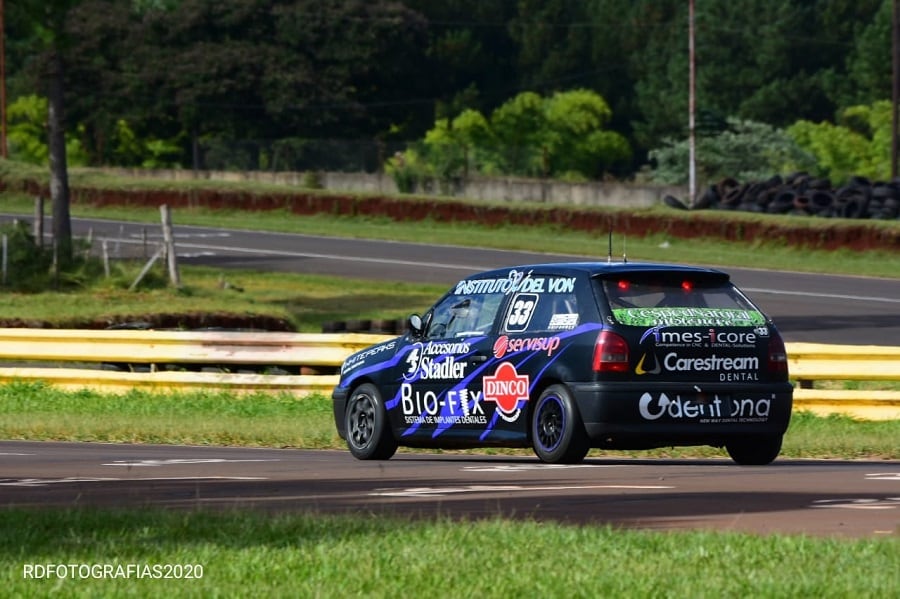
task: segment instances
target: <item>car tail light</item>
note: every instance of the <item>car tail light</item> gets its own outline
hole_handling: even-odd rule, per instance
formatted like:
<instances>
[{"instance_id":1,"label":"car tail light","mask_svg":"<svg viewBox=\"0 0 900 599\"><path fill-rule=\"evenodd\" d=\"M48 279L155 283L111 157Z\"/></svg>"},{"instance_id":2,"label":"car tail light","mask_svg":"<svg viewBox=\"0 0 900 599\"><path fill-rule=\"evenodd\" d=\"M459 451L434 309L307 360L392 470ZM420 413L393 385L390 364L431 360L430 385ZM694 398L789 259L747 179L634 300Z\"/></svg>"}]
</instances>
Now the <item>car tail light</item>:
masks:
<instances>
[{"instance_id":1,"label":"car tail light","mask_svg":"<svg viewBox=\"0 0 900 599\"><path fill-rule=\"evenodd\" d=\"M773 330L773 334L769 341L768 350L768 369L770 373L782 373L787 374L788 368L788 363L785 345L780 335Z\"/></svg>"},{"instance_id":2,"label":"car tail light","mask_svg":"<svg viewBox=\"0 0 900 599\"><path fill-rule=\"evenodd\" d=\"M596 372L627 372L629 368L629 349L628 344L622 336L607 330L603 330L599 334L595 345L593 359L593 370Z\"/></svg>"}]
</instances>

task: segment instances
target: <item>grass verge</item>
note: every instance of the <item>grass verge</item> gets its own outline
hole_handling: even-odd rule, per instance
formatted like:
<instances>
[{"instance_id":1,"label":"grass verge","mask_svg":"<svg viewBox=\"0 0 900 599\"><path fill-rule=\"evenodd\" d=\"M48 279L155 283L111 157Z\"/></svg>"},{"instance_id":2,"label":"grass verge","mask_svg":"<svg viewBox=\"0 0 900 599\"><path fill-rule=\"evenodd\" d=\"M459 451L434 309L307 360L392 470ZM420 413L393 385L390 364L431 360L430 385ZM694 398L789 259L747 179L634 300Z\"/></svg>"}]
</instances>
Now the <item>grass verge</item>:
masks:
<instances>
[{"instance_id":1,"label":"grass verge","mask_svg":"<svg viewBox=\"0 0 900 599\"><path fill-rule=\"evenodd\" d=\"M11 383L0 387L0 438L10 439L178 444L343 449L346 444L336 435L330 399L317 394L300 399L287 394L257 394L238 396L227 393L190 392L159 395L137 390L122 395L104 394L91 391L65 391L38 383ZM900 420L882 421L861 421L842 416L820 417L802 412L794 415L781 455L786 458L900 459ZM705 446L628 452L593 450L593 457L725 457L724 450ZM479 453L532 455L530 450L483 449Z\"/></svg>"},{"instance_id":2,"label":"grass verge","mask_svg":"<svg viewBox=\"0 0 900 599\"><path fill-rule=\"evenodd\" d=\"M13 509L0 512L0 579L7 597L51 596L224 597L263 596L320 597L428 597L439 589L442 597L752 597L884 598L896 594L896 560L900 543L896 538L845 540L692 532L656 533L493 519L463 523L441 520L426 522L367 516L339 517L305 514L143 510L80 510L42 511ZM192 565L191 572L200 578L177 579L90 577L91 566L129 566L136 572L152 572L154 566ZM72 568L66 577L26 578L26 568L60 564Z\"/></svg>"},{"instance_id":3,"label":"grass verge","mask_svg":"<svg viewBox=\"0 0 900 599\"><path fill-rule=\"evenodd\" d=\"M174 323L193 315L227 315L248 321L280 320L299 332L321 332L323 322L349 319L393 319L404 318L414 311L423 311L446 290L447 285L394 283L387 290L383 282L314 275L231 270L226 273L219 269L203 267L180 267L183 288L176 289L150 284L129 292L128 287L142 266L135 263L120 263L113 276L76 291L29 293L0 293L0 320L11 326L78 328L104 328L113 324L169 315Z\"/></svg>"}]
</instances>

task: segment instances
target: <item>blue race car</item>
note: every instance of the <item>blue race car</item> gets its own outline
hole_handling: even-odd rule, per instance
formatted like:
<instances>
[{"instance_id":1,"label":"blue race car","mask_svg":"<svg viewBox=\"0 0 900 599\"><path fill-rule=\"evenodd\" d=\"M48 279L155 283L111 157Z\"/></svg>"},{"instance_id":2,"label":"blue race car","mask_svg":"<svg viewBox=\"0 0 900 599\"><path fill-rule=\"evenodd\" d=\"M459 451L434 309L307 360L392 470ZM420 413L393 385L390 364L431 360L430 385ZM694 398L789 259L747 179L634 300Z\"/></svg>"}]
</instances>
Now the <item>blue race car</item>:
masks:
<instances>
[{"instance_id":1,"label":"blue race car","mask_svg":"<svg viewBox=\"0 0 900 599\"><path fill-rule=\"evenodd\" d=\"M626 449L703 445L724 447L735 462L746 465L766 465L777 457L791 416L793 387L789 382L785 346L774 324L721 270L653 263L588 262L525 265L479 273L458 282L423 315L411 315L407 334L350 355L342 365L340 380L333 392L334 423L354 456L360 459L390 459L399 446L430 448L529 447L546 463L577 463L593 448Z\"/></svg>"}]
</instances>

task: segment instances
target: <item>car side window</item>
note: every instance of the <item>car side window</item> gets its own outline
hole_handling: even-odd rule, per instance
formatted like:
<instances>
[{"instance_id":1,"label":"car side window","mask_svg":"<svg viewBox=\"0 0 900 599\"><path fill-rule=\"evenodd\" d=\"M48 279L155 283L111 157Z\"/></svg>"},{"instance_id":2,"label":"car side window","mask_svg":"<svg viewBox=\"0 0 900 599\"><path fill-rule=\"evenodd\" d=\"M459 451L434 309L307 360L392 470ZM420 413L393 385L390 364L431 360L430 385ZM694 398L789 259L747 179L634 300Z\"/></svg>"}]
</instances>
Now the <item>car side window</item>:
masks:
<instances>
[{"instance_id":1,"label":"car side window","mask_svg":"<svg viewBox=\"0 0 900 599\"><path fill-rule=\"evenodd\" d=\"M512 298L507 313L503 328L505 332L514 333L540 332L570 330L576 327L579 323L579 309L576 294L572 293L521 293Z\"/></svg>"},{"instance_id":2,"label":"car side window","mask_svg":"<svg viewBox=\"0 0 900 599\"><path fill-rule=\"evenodd\" d=\"M498 311L503 301L503 294L450 294L433 307L431 318L425 333L425 339L444 339L485 335L491 331Z\"/></svg>"}]
</instances>

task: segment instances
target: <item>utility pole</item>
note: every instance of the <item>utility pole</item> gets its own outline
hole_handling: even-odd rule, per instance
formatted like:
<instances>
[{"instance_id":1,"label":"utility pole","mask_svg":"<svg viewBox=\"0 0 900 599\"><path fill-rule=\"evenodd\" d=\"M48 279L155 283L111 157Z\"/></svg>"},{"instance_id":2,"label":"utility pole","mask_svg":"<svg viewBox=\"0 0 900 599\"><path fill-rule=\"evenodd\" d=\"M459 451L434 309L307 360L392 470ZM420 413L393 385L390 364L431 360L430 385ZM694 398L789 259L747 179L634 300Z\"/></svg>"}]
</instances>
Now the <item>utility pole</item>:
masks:
<instances>
[{"instance_id":1,"label":"utility pole","mask_svg":"<svg viewBox=\"0 0 900 599\"><path fill-rule=\"evenodd\" d=\"M6 87L5 64L5 30L4 7L4 0L0 0L0 156L5 159L8 158L7 129L7 108Z\"/></svg>"},{"instance_id":2,"label":"utility pole","mask_svg":"<svg viewBox=\"0 0 900 599\"><path fill-rule=\"evenodd\" d=\"M898 126L898 104L900 104L900 8L898 8L898 0L893 0L892 7L892 108L891 164L891 178L898 178Z\"/></svg>"},{"instance_id":3,"label":"utility pole","mask_svg":"<svg viewBox=\"0 0 900 599\"><path fill-rule=\"evenodd\" d=\"M689 192L688 205L692 207L695 203L696 193L695 118L695 91L696 83L695 64L694 21L694 0L689 0Z\"/></svg>"}]
</instances>

